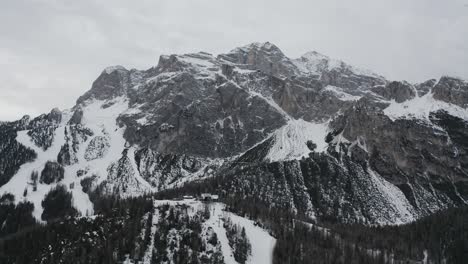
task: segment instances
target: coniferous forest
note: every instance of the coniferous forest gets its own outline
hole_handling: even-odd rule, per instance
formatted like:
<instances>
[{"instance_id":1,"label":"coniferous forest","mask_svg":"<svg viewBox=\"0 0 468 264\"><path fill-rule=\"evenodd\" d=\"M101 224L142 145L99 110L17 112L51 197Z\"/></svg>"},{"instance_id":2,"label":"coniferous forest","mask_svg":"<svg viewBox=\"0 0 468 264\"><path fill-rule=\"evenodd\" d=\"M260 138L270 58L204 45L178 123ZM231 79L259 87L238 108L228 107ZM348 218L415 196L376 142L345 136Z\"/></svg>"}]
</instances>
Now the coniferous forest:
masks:
<instances>
[{"instance_id":1,"label":"coniferous forest","mask_svg":"<svg viewBox=\"0 0 468 264\"><path fill-rule=\"evenodd\" d=\"M166 263L169 255L175 263L222 263L222 257L217 249L219 245L216 235L201 229L201 224L210 217L209 209L204 209L191 216L187 212L187 208L165 206L153 208L153 198L175 198L187 194L195 195L211 184L203 184L204 188L194 184L182 188L160 193L156 197L148 196L127 199L107 198L95 198L95 217L78 217L73 213L55 218L46 224L37 224L31 216L31 205L20 203L15 206L11 202L12 197L7 195L2 197L0 205L0 219L4 224L0 241L0 263L117 263L129 256L133 259L142 259L149 244L155 246L150 263ZM468 225L468 207L448 209L406 225L396 226L367 226L359 224L343 224L332 222L316 222L302 215L298 215L283 209L269 206L259 200L247 200L232 196L224 196L220 198L227 206L227 210L255 221L257 225L269 231L277 240L273 254L274 264L313 263L417 263L425 259L431 263L465 263L468 256ZM237 262L244 263L249 253L250 244L244 230L227 220L225 226ZM67 198L67 192L59 187L47 196ZM158 215L156 236L151 236L152 221L156 211ZM46 203L53 203L53 198L45 198ZM169 250L171 254L161 254L165 249Z\"/></svg>"}]
</instances>

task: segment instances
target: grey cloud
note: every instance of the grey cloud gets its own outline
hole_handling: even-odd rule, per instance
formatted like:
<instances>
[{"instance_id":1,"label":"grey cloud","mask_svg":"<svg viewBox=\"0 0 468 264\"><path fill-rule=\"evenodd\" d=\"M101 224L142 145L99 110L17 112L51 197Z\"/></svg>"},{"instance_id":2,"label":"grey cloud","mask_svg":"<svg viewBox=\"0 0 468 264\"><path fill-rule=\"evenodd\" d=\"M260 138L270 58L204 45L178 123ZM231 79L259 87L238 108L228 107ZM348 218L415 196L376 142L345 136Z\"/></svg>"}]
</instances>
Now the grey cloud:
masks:
<instances>
[{"instance_id":1,"label":"grey cloud","mask_svg":"<svg viewBox=\"0 0 468 264\"><path fill-rule=\"evenodd\" d=\"M217 54L254 41L269 41L275 43L290 57L297 57L310 50L315 50L358 66L368 68L389 78L417 82L447 74L468 78L466 67L468 63L468 0L443 1L439 0L408 0L300 1L271 1L259 0L215 1L211 0L183 1L162 0L158 1L143 0L139 1L100 1L18 0L4 2L0 11L0 105L0 119L16 119L27 113L36 114L49 111L53 107L67 108L73 105L76 98L89 88L92 82L106 66L119 64L129 68L145 69L155 65L160 54L196 52L202 50Z\"/></svg>"}]
</instances>

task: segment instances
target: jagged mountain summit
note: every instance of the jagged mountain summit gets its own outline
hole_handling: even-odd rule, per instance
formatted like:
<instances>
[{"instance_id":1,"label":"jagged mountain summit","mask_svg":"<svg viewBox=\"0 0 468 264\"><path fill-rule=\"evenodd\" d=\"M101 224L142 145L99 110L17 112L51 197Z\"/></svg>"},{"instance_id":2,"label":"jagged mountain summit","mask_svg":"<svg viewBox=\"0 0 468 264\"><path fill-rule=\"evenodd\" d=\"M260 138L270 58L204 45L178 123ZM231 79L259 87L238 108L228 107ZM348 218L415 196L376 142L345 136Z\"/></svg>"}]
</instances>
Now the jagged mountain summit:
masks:
<instances>
[{"instance_id":1,"label":"jagged mountain summit","mask_svg":"<svg viewBox=\"0 0 468 264\"><path fill-rule=\"evenodd\" d=\"M64 185L72 195L72 205L83 215L93 213L93 197L115 195L122 197L136 196L181 186L185 183L223 176L224 188L217 191L222 195L235 194L259 199L274 206L285 207L318 219L331 219L342 222L361 222L371 224L390 224L405 223L445 208L466 204L468 193L468 82L448 76L416 84L388 80L381 76L314 52L307 53L297 59L288 58L274 43L251 43L218 56L203 52L192 54L161 56L156 66L146 70L127 69L121 66L107 67L94 82L90 90L80 97L72 108L62 111L55 109L32 120L26 116L18 121L0 123L0 194L12 193L16 203L29 200L34 206L33 214L36 219L43 219L43 199L55 186Z\"/></svg>"}]
</instances>

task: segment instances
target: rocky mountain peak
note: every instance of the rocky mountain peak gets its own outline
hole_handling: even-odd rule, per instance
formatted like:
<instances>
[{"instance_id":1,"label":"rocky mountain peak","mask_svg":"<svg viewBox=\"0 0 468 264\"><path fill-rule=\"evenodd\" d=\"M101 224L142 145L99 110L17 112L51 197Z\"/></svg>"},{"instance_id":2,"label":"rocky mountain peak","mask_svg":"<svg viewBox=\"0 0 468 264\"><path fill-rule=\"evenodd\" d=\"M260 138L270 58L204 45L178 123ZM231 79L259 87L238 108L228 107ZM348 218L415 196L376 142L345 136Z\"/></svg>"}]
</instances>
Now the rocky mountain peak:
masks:
<instances>
[{"instance_id":1,"label":"rocky mountain peak","mask_svg":"<svg viewBox=\"0 0 468 264\"><path fill-rule=\"evenodd\" d=\"M258 41L232 50L228 53L219 55L218 58L234 64L240 64L252 66L252 69L256 69L268 74L280 77L287 77L295 75L297 71L296 67L288 57L275 45L269 42L259 43Z\"/></svg>"},{"instance_id":2,"label":"rocky mountain peak","mask_svg":"<svg viewBox=\"0 0 468 264\"><path fill-rule=\"evenodd\" d=\"M285 56L283 52L274 44L267 41L268 42L254 42L234 49L230 52L228 53L246 52L257 51L261 51L267 53L280 55Z\"/></svg>"},{"instance_id":3,"label":"rocky mountain peak","mask_svg":"<svg viewBox=\"0 0 468 264\"><path fill-rule=\"evenodd\" d=\"M413 98L417 95L416 88L412 85L404 81L403 82L393 81L384 86L376 86L371 89L373 92L383 97L388 100L394 100L398 103L400 103Z\"/></svg>"},{"instance_id":4,"label":"rocky mountain peak","mask_svg":"<svg viewBox=\"0 0 468 264\"><path fill-rule=\"evenodd\" d=\"M123 72L129 71L126 68L120 65L116 65L114 66L110 66L105 68L102 73L111 74L115 71L125 71Z\"/></svg>"},{"instance_id":5,"label":"rocky mountain peak","mask_svg":"<svg viewBox=\"0 0 468 264\"><path fill-rule=\"evenodd\" d=\"M439 81L433 88L432 91L434 95L434 98L442 101L455 104L463 108L468 108L468 82L461 79L453 77L443 76Z\"/></svg>"},{"instance_id":6,"label":"rocky mountain peak","mask_svg":"<svg viewBox=\"0 0 468 264\"><path fill-rule=\"evenodd\" d=\"M90 99L105 100L112 99L125 94L128 87L131 81L130 74L131 76L131 72L121 66L112 66L104 69L100 75L93 83L91 89L77 99L77 104L80 104Z\"/></svg>"},{"instance_id":7,"label":"rocky mountain peak","mask_svg":"<svg viewBox=\"0 0 468 264\"><path fill-rule=\"evenodd\" d=\"M385 79L381 76L376 74L371 71L350 65L340 60L338 60L322 54L316 51L310 51L301 56L300 58L293 60L294 64L298 67L301 72L306 74L317 75L319 76L326 72L334 71L339 72L343 72L356 75L367 76L380 79Z\"/></svg>"}]
</instances>

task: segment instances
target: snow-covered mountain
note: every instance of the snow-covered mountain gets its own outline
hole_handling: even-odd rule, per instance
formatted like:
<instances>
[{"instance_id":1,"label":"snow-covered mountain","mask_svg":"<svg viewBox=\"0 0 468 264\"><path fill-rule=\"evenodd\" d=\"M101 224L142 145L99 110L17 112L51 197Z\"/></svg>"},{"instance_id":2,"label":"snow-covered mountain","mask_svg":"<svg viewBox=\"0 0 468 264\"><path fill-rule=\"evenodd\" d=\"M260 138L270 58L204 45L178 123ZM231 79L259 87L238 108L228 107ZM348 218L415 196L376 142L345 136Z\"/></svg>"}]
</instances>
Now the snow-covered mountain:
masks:
<instances>
[{"instance_id":1,"label":"snow-covered mountain","mask_svg":"<svg viewBox=\"0 0 468 264\"><path fill-rule=\"evenodd\" d=\"M94 82L90 90L78 99L75 106L62 111L55 109L32 120L26 116L18 121L0 123L0 194L13 193L15 202L28 201L34 205L33 216L39 220L43 218L43 198L58 185L65 185L73 196L72 205L83 215L93 213L93 197L115 195L122 197L138 196L180 186L187 182L228 175L223 194L238 193L259 198L275 206L285 206L319 219L334 219L339 221L387 224L406 223L444 208L466 204L468 193L468 82L447 76L417 84L387 80L382 76L314 52L307 53L297 59L288 58L274 43L251 43L216 56L203 52L192 54L161 56L156 66L146 70L127 69L121 66L107 67Z\"/></svg>"}]
</instances>

